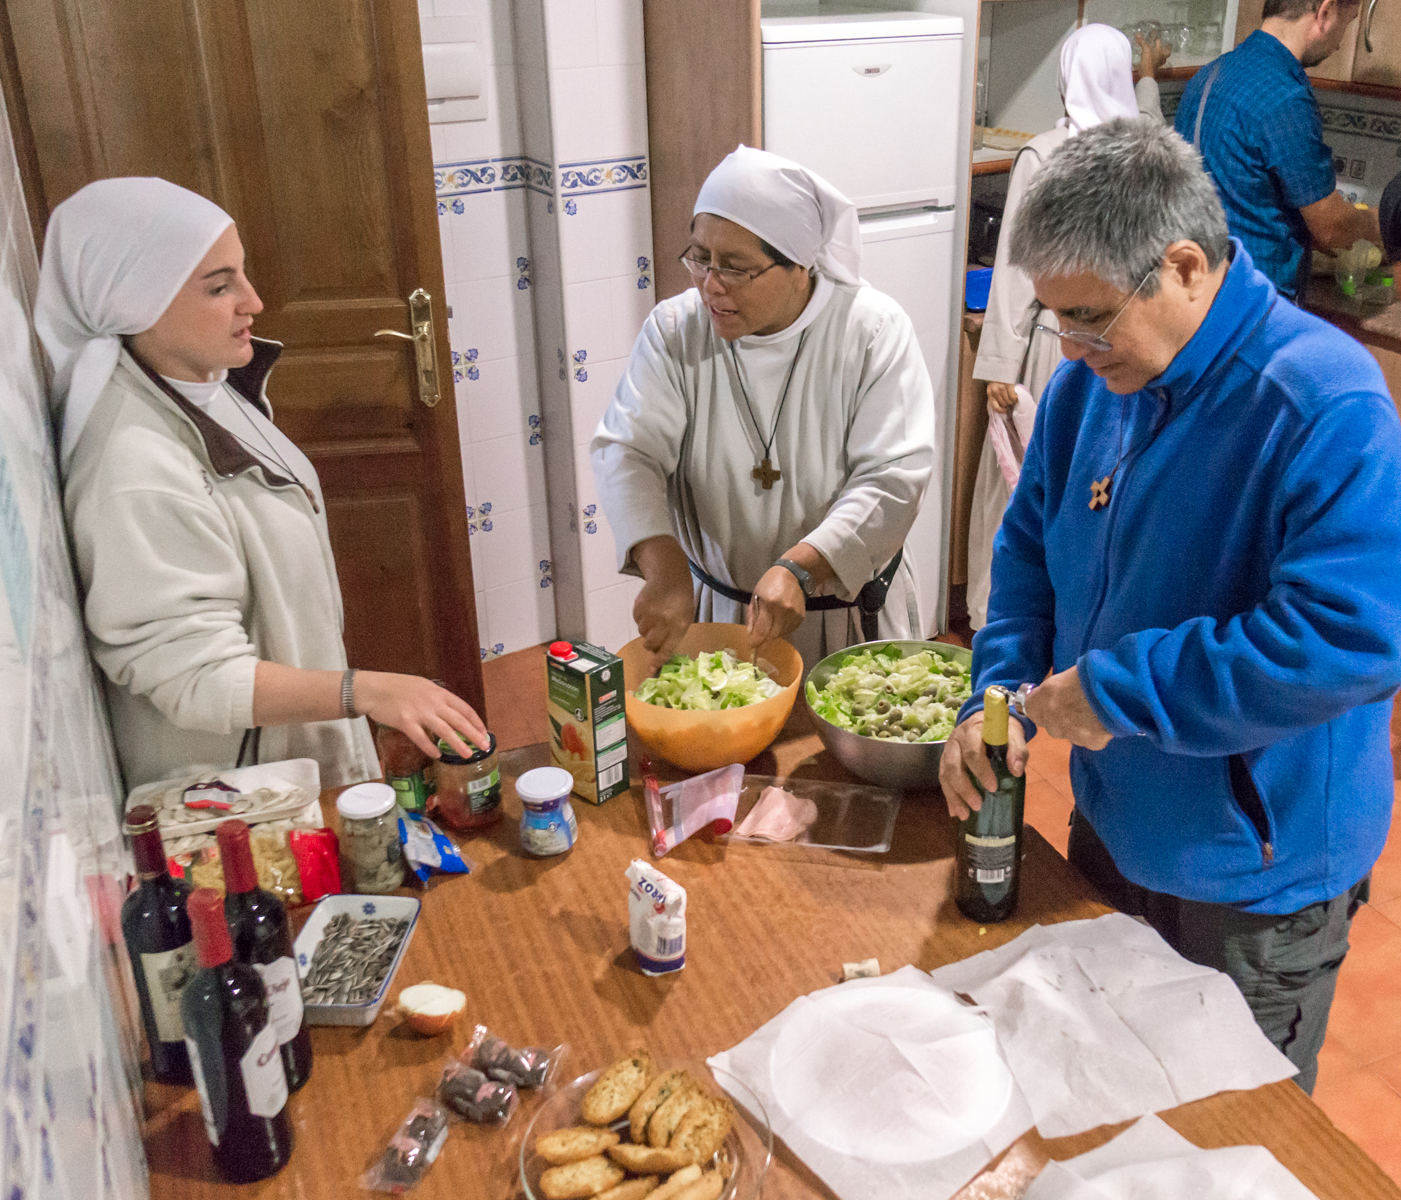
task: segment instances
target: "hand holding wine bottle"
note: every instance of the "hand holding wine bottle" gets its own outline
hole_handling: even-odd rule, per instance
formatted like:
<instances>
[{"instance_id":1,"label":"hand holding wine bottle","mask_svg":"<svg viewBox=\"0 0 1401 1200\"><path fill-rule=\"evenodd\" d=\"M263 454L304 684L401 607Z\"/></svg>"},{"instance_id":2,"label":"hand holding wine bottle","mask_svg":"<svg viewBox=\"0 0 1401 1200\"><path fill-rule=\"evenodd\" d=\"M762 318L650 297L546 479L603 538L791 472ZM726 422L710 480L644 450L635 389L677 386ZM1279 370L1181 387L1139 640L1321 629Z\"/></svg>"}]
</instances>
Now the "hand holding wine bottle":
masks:
<instances>
[{"instance_id":1,"label":"hand holding wine bottle","mask_svg":"<svg viewBox=\"0 0 1401 1200\"><path fill-rule=\"evenodd\" d=\"M983 738L985 711L974 713L956 727L947 742L939 763L939 782L950 816L961 821L981 808L984 791L997 791L997 774L989 760ZM1028 759L1027 743L1021 723L1012 719L1007 728L1006 767L1015 778L1024 776Z\"/></svg>"}]
</instances>

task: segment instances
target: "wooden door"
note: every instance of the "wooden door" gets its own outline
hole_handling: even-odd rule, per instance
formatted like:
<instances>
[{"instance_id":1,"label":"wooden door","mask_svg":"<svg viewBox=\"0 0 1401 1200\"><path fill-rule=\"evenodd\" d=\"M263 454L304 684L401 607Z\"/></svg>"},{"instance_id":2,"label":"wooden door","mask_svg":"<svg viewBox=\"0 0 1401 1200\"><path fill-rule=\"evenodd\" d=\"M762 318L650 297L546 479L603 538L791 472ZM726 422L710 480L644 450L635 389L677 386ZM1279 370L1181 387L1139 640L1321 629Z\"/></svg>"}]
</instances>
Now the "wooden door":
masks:
<instances>
[{"instance_id":1,"label":"wooden door","mask_svg":"<svg viewBox=\"0 0 1401 1200\"><path fill-rule=\"evenodd\" d=\"M1401 88L1401 0L1363 0L1353 63L1352 80L1355 82Z\"/></svg>"},{"instance_id":2,"label":"wooden door","mask_svg":"<svg viewBox=\"0 0 1401 1200\"><path fill-rule=\"evenodd\" d=\"M421 55L416 0L339 0L333 5L267 0L7 0L0 11L1 71L38 238L53 206L92 179L118 175L157 174L215 199L235 217L248 254L249 272L266 305L254 331L287 345L270 387L278 424L306 451L321 475L346 612L345 640L353 666L436 676L485 712ZM373 336L381 329L410 332L407 298L418 287L432 295L441 403L431 408L421 403L412 345Z\"/></svg>"}]
</instances>

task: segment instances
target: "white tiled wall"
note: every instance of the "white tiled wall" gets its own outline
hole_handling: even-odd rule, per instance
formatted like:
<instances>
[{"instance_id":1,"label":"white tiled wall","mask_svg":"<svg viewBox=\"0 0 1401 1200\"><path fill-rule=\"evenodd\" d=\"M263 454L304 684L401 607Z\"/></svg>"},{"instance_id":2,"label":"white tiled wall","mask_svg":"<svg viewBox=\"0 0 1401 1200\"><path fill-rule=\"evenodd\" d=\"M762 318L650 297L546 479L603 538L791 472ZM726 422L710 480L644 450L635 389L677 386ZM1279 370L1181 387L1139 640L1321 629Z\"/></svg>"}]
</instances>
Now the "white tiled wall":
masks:
<instances>
[{"instance_id":1,"label":"white tiled wall","mask_svg":"<svg viewBox=\"0 0 1401 1200\"><path fill-rule=\"evenodd\" d=\"M525 202L531 191L548 192L550 165L525 157L517 95L517 59L509 0L420 0L423 17L474 17L482 22L487 116L484 120L431 125L449 325L483 659L553 639L556 626L551 555L547 529L543 429L537 375L531 289L535 284Z\"/></svg>"},{"instance_id":2,"label":"white tiled wall","mask_svg":"<svg viewBox=\"0 0 1401 1200\"><path fill-rule=\"evenodd\" d=\"M1401 102L1334 92L1317 93L1323 120L1324 140L1333 152L1338 186L1350 201L1378 204L1384 187L1401 169Z\"/></svg>"},{"instance_id":3,"label":"white tiled wall","mask_svg":"<svg viewBox=\"0 0 1401 1200\"><path fill-rule=\"evenodd\" d=\"M611 535L595 498L586 449L653 300L641 0L419 0L423 16L469 16L482 20L489 54L486 120L432 127L453 359L484 659L560 636L581 637L615 648L635 635L630 608L639 583L618 577Z\"/></svg>"},{"instance_id":4,"label":"white tiled wall","mask_svg":"<svg viewBox=\"0 0 1401 1200\"><path fill-rule=\"evenodd\" d=\"M0 1195L75 1200L135 1200L148 1194L147 1170L138 1124L140 1082L134 989L117 919L128 872L117 822L121 793L103 711L87 652L63 519L43 371L29 322L38 264L4 109L0 101L0 779L0 1069L0 1101L6 1116L0 1136Z\"/></svg>"}]
</instances>

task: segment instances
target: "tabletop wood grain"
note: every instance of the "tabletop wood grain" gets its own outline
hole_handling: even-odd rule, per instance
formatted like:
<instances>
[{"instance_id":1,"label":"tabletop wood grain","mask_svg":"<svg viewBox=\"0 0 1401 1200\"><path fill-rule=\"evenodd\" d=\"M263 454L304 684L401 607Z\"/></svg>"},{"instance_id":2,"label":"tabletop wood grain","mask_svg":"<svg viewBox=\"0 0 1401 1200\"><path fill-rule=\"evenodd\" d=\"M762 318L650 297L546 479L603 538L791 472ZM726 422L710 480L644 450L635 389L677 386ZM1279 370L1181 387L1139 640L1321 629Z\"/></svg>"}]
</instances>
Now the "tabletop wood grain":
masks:
<instances>
[{"instance_id":1,"label":"tabletop wood grain","mask_svg":"<svg viewBox=\"0 0 1401 1200\"><path fill-rule=\"evenodd\" d=\"M580 841L568 855L539 861L525 856L518 843L519 804L510 783L522 771L549 761L545 746L503 753L505 819L490 833L463 843L477 869L468 877L435 877L424 892L419 926L391 991L426 980L463 989L468 1010L453 1031L429 1040L412 1035L387 1013L368 1029L313 1027L314 1067L310 1082L289 1100L297 1142L291 1162L272 1180L238 1187L217 1180L193 1090L147 1083L147 1143L153 1200L194 1200L237 1196L305 1200L362 1195L356 1181L383 1148L416 1097L431 1095L444 1059L462 1049L479 1021L515 1045L569 1045L566 1077L584 1074L635 1044L647 1044L660 1062L698 1059L735 1045L799 996L839 981L842 963L876 956L884 973L910 963L927 970L1004 943L1035 923L1092 917L1107 911L1084 881L1034 830L1027 828L1021 906L1012 921L982 928L959 915L951 900L952 833L938 793L905 796L890 853L879 858L691 840L658 864L688 891L688 965L670 978L647 978L636 970L629 947L625 869L633 857L647 857L641 787L600 807L577 802ZM1168 1123L1199 1146L1264 1144L1323 1200L1401 1199L1401 1192L1293 1083L1286 1082L1248 1092L1222 1094L1163 1114ZM518 1140L540 1099L529 1093L506 1130L454 1125L442 1154L413 1195L418 1199L516 1196ZM965 1200L1017 1197L1049 1157L1065 1158L1104 1142L1118 1127L1048 1142L1032 1131L965 1189ZM788 736L749 768L756 773L849 779L812 736ZM833 1195L779 1143L763 1191L768 1200Z\"/></svg>"}]
</instances>

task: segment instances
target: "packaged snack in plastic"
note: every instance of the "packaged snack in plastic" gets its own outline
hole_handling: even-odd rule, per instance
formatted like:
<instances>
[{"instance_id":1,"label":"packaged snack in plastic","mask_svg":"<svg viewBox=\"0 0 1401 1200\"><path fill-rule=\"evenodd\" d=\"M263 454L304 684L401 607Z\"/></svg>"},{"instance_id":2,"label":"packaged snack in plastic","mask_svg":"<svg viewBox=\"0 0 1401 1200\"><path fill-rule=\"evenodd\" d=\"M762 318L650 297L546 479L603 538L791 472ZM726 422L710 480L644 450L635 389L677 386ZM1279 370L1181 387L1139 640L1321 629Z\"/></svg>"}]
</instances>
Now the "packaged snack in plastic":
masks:
<instances>
[{"instance_id":1,"label":"packaged snack in plastic","mask_svg":"<svg viewBox=\"0 0 1401 1200\"><path fill-rule=\"evenodd\" d=\"M429 1099L419 1098L379 1159L360 1179L360 1186L367 1190L397 1195L405 1193L417 1185L440 1152L448 1134L448 1115L439 1104Z\"/></svg>"},{"instance_id":2,"label":"packaged snack in plastic","mask_svg":"<svg viewBox=\"0 0 1401 1200\"><path fill-rule=\"evenodd\" d=\"M451 1059L444 1068L437 1091L438 1099L460 1116L475 1123L498 1126L504 1126L515 1112L519 1102L517 1090L513 1084L490 1079L484 1072L459 1059Z\"/></svg>"},{"instance_id":3,"label":"packaged snack in plastic","mask_svg":"<svg viewBox=\"0 0 1401 1200\"><path fill-rule=\"evenodd\" d=\"M340 891L337 835L327 828L306 828L289 819L254 824L250 830L250 843L259 886L271 892L290 909ZM216 837L212 832L164 839L171 877L188 879L194 887L209 887L224 892L223 868Z\"/></svg>"},{"instance_id":4,"label":"packaged snack in plastic","mask_svg":"<svg viewBox=\"0 0 1401 1200\"><path fill-rule=\"evenodd\" d=\"M562 1044L550 1049L535 1047L516 1049L491 1033L485 1025L477 1025L467 1048L461 1056L461 1060L496 1081L512 1084L518 1088L535 1089L543 1087L555 1076L567 1050L567 1046Z\"/></svg>"},{"instance_id":5,"label":"packaged snack in plastic","mask_svg":"<svg viewBox=\"0 0 1401 1200\"><path fill-rule=\"evenodd\" d=\"M463 856L454 844L431 819L418 813L401 812L399 819L399 832L405 858L413 872L421 882L427 882L433 872L468 874L472 868L471 862Z\"/></svg>"}]
</instances>

